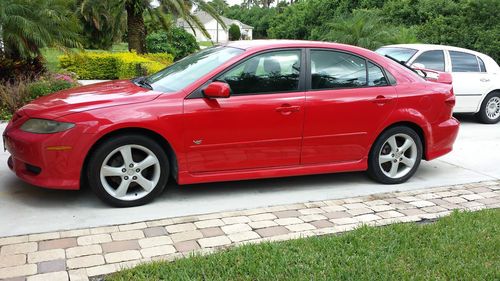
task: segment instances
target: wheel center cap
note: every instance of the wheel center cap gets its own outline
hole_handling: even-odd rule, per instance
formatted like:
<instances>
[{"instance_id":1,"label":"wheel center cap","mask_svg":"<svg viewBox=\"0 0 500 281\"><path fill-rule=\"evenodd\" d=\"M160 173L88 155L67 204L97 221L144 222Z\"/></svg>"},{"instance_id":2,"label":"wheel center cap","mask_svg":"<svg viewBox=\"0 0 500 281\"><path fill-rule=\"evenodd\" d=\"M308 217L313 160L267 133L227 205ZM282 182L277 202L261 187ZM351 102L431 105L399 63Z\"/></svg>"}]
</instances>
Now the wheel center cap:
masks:
<instances>
[{"instance_id":1,"label":"wheel center cap","mask_svg":"<svg viewBox=\"0 0 500 281\"><path fill-rule=\"evenodd\" d=\"M131 176L135 174L135 173L134 169L129 169L127 172L128 175Z\"/></svg>"}]
</instances>

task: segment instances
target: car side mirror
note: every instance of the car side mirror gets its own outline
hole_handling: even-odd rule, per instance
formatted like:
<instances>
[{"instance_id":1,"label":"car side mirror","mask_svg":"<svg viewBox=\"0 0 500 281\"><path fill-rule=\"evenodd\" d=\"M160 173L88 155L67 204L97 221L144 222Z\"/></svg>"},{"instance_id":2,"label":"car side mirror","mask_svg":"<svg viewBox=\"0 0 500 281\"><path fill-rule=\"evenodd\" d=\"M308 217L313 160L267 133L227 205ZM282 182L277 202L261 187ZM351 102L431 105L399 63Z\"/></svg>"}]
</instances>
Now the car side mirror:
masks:
<instances>
[{"instance_id":1,"label":"car side mirror","mask_svg":"<svg viewBox=\"0 0 500 281\"><path fill-rule=\"evenodd\" d=\"M212 82L204 89L202 91L204 95L205 96L209 98L228 98L230 95L231 91L230 87L227 83L216 81Z\"/></svg>"}]
</instances>

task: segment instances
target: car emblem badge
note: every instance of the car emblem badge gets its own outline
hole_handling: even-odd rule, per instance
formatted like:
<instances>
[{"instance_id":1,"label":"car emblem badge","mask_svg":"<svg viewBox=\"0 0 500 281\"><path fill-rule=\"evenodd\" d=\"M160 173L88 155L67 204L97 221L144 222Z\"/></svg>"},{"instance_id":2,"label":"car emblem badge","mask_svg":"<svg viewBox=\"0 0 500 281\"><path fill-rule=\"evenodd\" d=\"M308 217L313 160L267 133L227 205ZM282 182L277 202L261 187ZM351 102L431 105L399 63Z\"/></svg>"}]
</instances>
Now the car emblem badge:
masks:
<instances>
[{"instance_id":1,"label":"car emblem badge","mask_svg":"<svg viewBox=\"0 0 500 281\"><path fill-rule=\"evenodd\" d=\"M201 144L203 140L201 139L199 140L193 140L193 143L197 145Z\"/></svg>"}]
</instances>

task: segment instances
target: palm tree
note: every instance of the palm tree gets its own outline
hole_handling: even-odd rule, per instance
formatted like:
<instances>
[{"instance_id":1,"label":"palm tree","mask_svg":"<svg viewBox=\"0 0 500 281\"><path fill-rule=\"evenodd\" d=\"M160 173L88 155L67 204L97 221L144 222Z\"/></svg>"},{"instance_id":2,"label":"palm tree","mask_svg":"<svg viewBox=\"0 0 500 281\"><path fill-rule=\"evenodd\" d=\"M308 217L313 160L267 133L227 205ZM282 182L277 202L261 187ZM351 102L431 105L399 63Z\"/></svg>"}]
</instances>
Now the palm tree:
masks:
<instances>
[{"instance_id":1,"label":"palm tree","mask_svg":"<svg viewBox=\"0 0 500 281\"><path fill-rule=\"evenodd\" d=\"M391 33L382 22L380 17L369 12L363 11L356 11L351 15L341 20L337 19L328 25L328 32L323 35L312 37L320 37L312 39L317 39L354 45L370 49L374 49L386 44L392 40L393 36Z\"/></svg>"},{"instance_id":2,"label":"palm tree","mask_svg":"<svg viewBox=\"0 0 500 281\"><path fill-rule=\"evenodd\" d=\"M41 55L40 49L47 46L64 47L80 47L78 32L79 30L78 22L69 8L67 1L63 0L2 0L0 7L0 53L5 57L14 59L29 58L37 57Z\"/></svg>"},{"instance_id":3,"label":"palm tree","mask_svg":"<svg viewBox=\"0 0 500 281\"><path fill-rule=\"evenodd\" d=\"M86 38L84 47L94 49L110 49L114 42L118 41L122 36L122 32L125 28L125 19L122 11L116 8L119 3L115 0L101 1L103 0L77 0L76 4L78 8L77 14L79 17L83 27L83 33Z\"/></svg>"},{"instance_id":4,"label":"palm tree","mask_svg":"<svg viewBox=\"0 0 500 281\"><path fill-rule=\"evenodd\" d=\"M165 28L169 28L168 17L164 17L166 13L170 13L176 17L183 18L193 30L198 29L207 37L210 38L210 36L199 19L191 12L192 5L196 5L198 9L206 12L219 22L225 29L226 27L224 23L213 7L208 4L203 0L158 0L159 7L154 7L152 0L112 0L115 4L114 9L119 12L121 17L126 14L127 20L127 34L129 50L134 50L138 53L143 53L146 51L145 47L146 27L144 19L145 12L149 13L151 19L157 22ZM97 0L82 0L80 7L88 5ZM92 16L86 20L95 21Z\"/></svg>"}]
</instances>

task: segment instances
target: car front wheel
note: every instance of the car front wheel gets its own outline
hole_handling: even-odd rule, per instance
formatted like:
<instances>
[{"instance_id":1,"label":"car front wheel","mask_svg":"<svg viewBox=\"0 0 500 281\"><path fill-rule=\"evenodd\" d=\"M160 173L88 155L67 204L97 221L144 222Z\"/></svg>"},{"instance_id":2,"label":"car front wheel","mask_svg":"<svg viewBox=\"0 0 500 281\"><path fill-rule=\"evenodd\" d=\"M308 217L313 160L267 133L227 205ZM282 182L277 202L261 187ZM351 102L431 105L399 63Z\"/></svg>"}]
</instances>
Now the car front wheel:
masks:
<instances>
[{"instance_id":1,"label":"car front wheel","mask_svg":"<svg viewBox=\"0 0 500 281\"><path fill-rule=\"evenodd\" d=\"M370 177L379 182L386 184L396 184L405 182L415 173L420 163L422 156L422 143L418 134L410 128L402 126L398 126L389 129L381 134L374 144L369 156L369 164L368 173Z\"/></svg>"},{"instance_id":2,"label":"car front wheel","mask_svg":"<svg viewBox=\"0 0 500 281\"><path fill-rule=\"evenodd\" d=\"M478 117L481 122L487 124L495 124L499 122L500 120L500 92L496 91L498 92L493 92L488 95L484 100L478 113Z\"/></svg>"},{"instance_id":3,"label":"car front wheel","mask_svg":"<svg viewBox=\"0 0 500 281\"><path fill-rule=\"evenodd\" d=\"M168 179L169 167L168 159L161 146L153 140L147 137L140 135L125 135L112 138L105 141L94 151L89 161L87 171L88 183L99 198L108 204L119 207L126 207L142 205L152 200L163 191Z\"/></svg>"}]
</instances>

